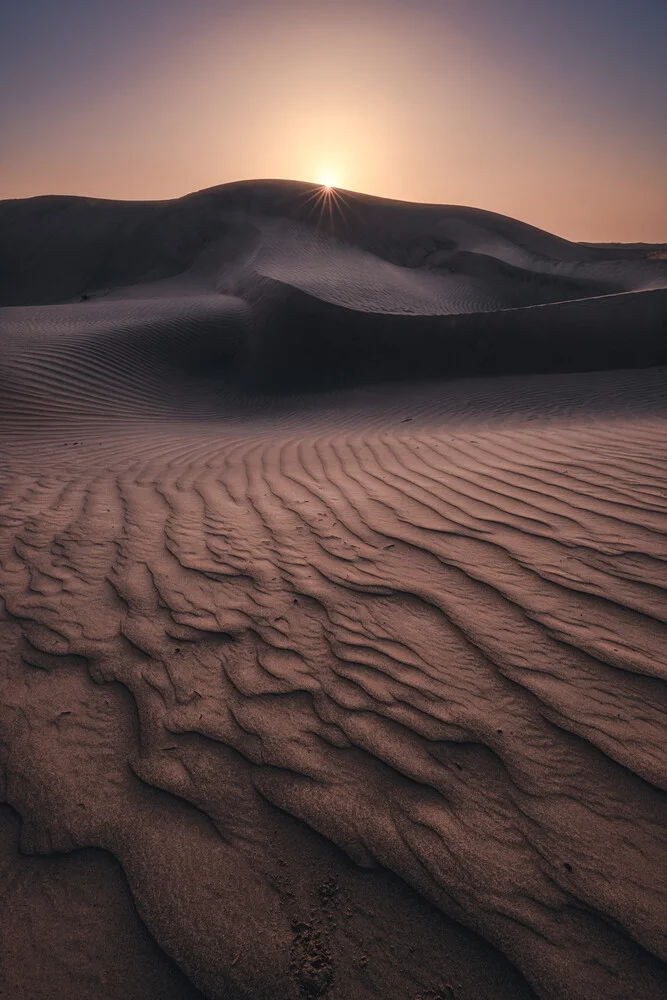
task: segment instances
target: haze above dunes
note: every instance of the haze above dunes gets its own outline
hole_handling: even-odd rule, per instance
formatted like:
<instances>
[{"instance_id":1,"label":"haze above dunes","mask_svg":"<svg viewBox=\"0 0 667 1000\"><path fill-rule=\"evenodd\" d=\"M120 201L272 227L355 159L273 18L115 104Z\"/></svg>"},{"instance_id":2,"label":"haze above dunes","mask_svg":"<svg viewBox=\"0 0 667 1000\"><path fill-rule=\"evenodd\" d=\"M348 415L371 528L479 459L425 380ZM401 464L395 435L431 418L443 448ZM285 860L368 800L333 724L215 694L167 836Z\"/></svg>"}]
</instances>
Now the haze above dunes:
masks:
<instances>
[{"instance_id":1,"label":"haze above dunes","mask_svg":"<svg viewBox=\"0 0 667 1000\"><path fill-rule=\"evenodd\" d=\"M667 464L667 264L659 247L576 245L509 218L471 208L406 204L287 182L259 180L210 189L175 201L149 203L46 197L0 203L0 802L0 870L11 892L0 922L3 988L12 999L206 997L222 1000L484 1000L506 998L657 1000L666 994L665 711Z\"/></svg>"}]
</instances>

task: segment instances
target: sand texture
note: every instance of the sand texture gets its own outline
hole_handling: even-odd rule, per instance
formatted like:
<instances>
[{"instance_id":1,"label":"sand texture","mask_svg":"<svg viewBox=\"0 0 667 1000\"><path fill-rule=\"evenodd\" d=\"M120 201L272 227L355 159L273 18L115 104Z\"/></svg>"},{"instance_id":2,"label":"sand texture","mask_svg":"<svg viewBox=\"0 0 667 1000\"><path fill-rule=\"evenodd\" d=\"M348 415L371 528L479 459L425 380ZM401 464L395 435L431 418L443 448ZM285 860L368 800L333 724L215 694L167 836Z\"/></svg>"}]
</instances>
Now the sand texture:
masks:
<instances>
[{"instance_id":1,"label":"sand texture","mask_svg":"<svg viewBox=\"0 0 667 1000\"><path fill-rule=\"evenodd\" d=\"M54 197L0 203L0 999L5 1000L314 1000L661 1000L667 993L666 766L667 536L667 260L650 248L576 245L509 219L474 209L400 204L340 192L326 202L304 184L254 182L216 188L169 203L121 203Z\"/></svg>"}]
</instances>

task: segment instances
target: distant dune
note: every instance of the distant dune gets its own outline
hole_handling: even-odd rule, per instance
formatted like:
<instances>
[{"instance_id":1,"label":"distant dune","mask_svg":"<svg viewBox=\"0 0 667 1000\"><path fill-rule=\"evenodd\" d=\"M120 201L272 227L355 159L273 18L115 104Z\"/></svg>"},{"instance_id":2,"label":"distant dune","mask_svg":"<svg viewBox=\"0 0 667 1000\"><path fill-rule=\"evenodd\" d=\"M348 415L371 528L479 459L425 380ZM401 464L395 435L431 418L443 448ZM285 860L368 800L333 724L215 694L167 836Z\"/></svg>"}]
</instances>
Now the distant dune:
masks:
<instances>
[{"instance_id":1,"label":"distant dune","mask_svg":"<svg viewBox=\"0 0 667 1000\"><path fill-rule=\"evenodd\" d=\"M338 191L326 202L308 185L264 180L224 186L165 203L123 203L59 196L0 202L0 876L6 887L0 919L0 997L10 1000L141 1000L209 997L215 1000L661 1000L667 993L666 765L667 677L667 264L659 247L578 245L481 209L404 204Z\"/></svg>"},{"instance_id":2,"label":"distant dune","mask_svg":"<svg viewBox=\"0 0 667 1000\"><path fill-rule=\"evenodd\" d=\"M205 369L211 379L240 380L248 387L277 390L456 374L571 371L667 364L667 262L632 253L573 244L513 220L475 209L404 204L342 192L318 203L316 189L283 181L226 185L167 203L117 203L78 198L50 197L0 203L0 227L4 235L0 267L0 304L20 307L5 314L4 324L14 337L50 340L49 351L59 351L76 341L76 352L93 360L101 349L114 351L116 338L150 365Z\"/></svg>"}]
</instances>

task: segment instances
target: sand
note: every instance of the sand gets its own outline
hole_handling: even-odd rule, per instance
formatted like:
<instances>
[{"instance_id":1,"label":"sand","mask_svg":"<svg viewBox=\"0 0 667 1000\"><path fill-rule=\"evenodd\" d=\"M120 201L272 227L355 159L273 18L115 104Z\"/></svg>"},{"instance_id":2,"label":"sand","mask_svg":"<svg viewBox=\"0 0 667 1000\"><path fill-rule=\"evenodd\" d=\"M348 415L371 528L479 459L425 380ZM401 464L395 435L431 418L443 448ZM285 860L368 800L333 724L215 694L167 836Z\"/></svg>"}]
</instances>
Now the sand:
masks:
<instances>
[{"instance_id":1,"label":"sand","mask_svg":"<svg viewBox=\"0 0 667 1000\"><path fill-rule=\"evenodd\" d=\"M0 997L15 1000L209 997L218 1000L477 1000L661 999L667 992L665 843L667 584L667 262L648 247L580 246L479 209L393 203L345 193L318 205L307 185L252 181L164 203L120 203L53 197L0 203L0 871L5 889L0 917Z\"/></svg>"}]
</instances>

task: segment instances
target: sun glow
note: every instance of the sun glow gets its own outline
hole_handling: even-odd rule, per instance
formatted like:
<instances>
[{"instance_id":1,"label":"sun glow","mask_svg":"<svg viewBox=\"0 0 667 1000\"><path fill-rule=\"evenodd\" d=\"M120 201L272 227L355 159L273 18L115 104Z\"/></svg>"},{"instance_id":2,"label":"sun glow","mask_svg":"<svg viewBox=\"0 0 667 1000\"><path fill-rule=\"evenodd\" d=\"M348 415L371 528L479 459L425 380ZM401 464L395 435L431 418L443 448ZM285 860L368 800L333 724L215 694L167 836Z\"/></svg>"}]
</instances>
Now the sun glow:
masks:
<instances>
[{"instance_id":1,"label":"sun glow","mask_svg":"<svg viewBox=\"0 0 667 1000\"><path fill-rule=\"evenodd\" d=\"M336 185L336 178L332 171L326 171L321 175L320 182L322 187L328 190L333 189Z\"/></svg>"}]
</instances>

